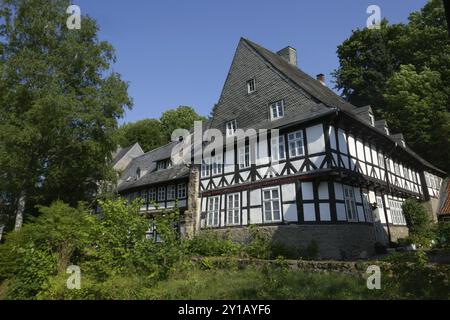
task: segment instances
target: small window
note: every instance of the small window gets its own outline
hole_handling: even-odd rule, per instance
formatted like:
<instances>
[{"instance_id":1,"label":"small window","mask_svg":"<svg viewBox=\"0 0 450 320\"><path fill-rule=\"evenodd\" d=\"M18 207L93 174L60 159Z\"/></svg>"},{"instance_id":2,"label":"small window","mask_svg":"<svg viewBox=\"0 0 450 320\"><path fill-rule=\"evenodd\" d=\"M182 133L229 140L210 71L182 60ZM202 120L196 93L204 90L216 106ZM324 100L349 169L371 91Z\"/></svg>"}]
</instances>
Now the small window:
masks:
<instances>
[{"instance_id":1,"label":"small window","mask_svg":"<svg viewBox=\"0 0 450 320\"><path fill-rule=\"evenodd\" d=\"M186 184L184 183L180 184L178 184L178 189L177 196L178 194L178 199L185 199L187 195Z\"/></svg>"},{"instance_id":2,"label":"small window","mask_svg":"<svg viewBox=\"0 0 450 320\"><path fill-rule=\"evenodd\" d=\"M205 178L210 176L211 172L211 160L209 159L205 159L202 161L201 174L202 178Z\"/></svg>"},{"instance_id":3,"label":"small window","mask_svg":"<svg viewBox=\"0 0 450 320\"><path fill-rule=\"evenodd\" d=\"M209 198L208 203L207 222L207 226L210 227L218 227L219 225L219 196L217 196Z\"/></svg>"},{"instance_id":4,"label":"small window","mask_svg":"<svg viewBox=\"0 0 450 320\"><path fill-rule=\"evenodd\" d=\"M218 175L222 174L222 156L220 155L213 157L212 170L212 175Z\"/></svg>"},{"instance_id":5,"label":"small window","mask_svg":"<svg viewBox=\"0 0 450 320\"><path fill-rule=\"evenodd\" d=\"M373 114L369 113L369 119L371 126L375 126L375 118Z\"/></svg>"},{"instance_id":6,"label":"small window","mask_svg":"<svg viewBox=\"0 0 450 320\"><path fill-rule=\"evenodd\" d=\"M266 223L277 222L281 222L281 210L279 190L278 188L272 188L268 189L263 189L263 201L264 219Z\"/></svg>"},{"instance_id":7,"label":"small window","mask_svg":"<svg viewBox=\"0 0 450 320\"><path fill-rule=\"evenodd\" d=\"M165 201L165 187L159 187L158 190L158 201Z\"/></svg>"},{"instance_id":8,"label":"small window","mask_svg":"<svg viewBox=\"0 0 450 320\"><path fill-rule=\"evenodd\" d=\"M384 169L385 167L384 158L383 154L379 153L378 154L378 163L380 168Z\"/></svg>"},{"instance_id":9,"label":"small window","mask_svg":"<svg viewBox=\"0 0 450 320\"><path fill-rule=\"evenodd\" d=\"M366 221L369 222L373 222L373 218L372 205L371 205L369 196L367 193L363 193L363 205L365 216Z\"/></svg>"},{"instance_id":10,"label":"small window","mask_svg":"<svg viewBox=\"0 0 450 320\"><path fill-rule=\"evenodd\" d=\"M273 120L278 119L284 117L284 101L282 100L275 102L270 105L271 119Z\"/></svg>"},{"instance_id":11,"label":"small window","mask_svg":"<svg viewBox=\"0 0 450 320\"><path fill-rule=\"evenodd\" d=\"M283 160L286 158L285 147L285 141L284 136L279 136L277 140L277 138L272 138L271 145L272 150L271 148L272 161L278 161Z\"/></svg>"},{"instance_id":12,"label":"small window","mask_svg":"<svg viewBox=\"0 0 450 320\"><path fill-rule=\"evenodd\" d=\"M250 167L250 147L247 145L240 148L239 149L238 155L239 163L239 167L240 169L244 169Z\"/></svg>"},{"instance_id":13,"label":"small window","mask_svg":"<svg viewBox=\"0 0 450 320\"><path fill-rule=\"evenodd\" d=\"M158 171L167 169L171 167L172 165L172 164L170 159L166 159L164 160L158 161L157 165L157 169Z\"/></svg>"},{"instance_id":14,"label":"small window","mask_svg":"<svg viewBox=\"0 0 450 320\"><path fill-rule=\"evenodd\" d=\"M227 136L233 136L235 133L237 129L237 124L236 120L233 120L226 123L226 132Z\"/></svg>"},{"instance_id":15,"label":"small window","mask_svg":"<svg viewBox=\"0 0 450 320\"><path fill-rule=\"evenodd\" d=\"M151 188L149 191L149 201L150 203L156 201L156 188Z\"/></svg>"},{"instance_id":16,"label":"small window","mask_svg":"<svg viewBox=\"0 0 450 320\"><path fill-rule=\"evenodd\" d=\"M174 200L176 195L176 189L175 185L169 185L167 188L167 200Z\"/></svg>"},{"instance_id":17,"label":"small window","mask_svg":"<svg viewBox=\"0 0 450 320\"><path fill-rule=\"evenodd\" d=\"M403 167L404 177L409 180L410 180L410 175L408 169L405 167Z\"/></svg>"},{"instance_id":18,"label":"small window","mask_svg":"<svg viewBox=\"0 0 450 320\"><path fill-rule=\"evenodd\" d=\"M236 194L232 194L227 196L227 224L230 225L239 225L240 223L240 195L241 194L237 193Z\"/></svg>"},{"instance_id":19,"label":"small window","mask_svg":"<svg viewBox=\"0 0 450 320\"><path fill-rule=\"evenodd\" d=\"M357 214L356 203L354 191L353 187L345 186L344 187L344 197L346 208L348 221L351 222L356 222L358 221Z\"/></svg>"},{"instance_id":20,"label":"small window","mask_svg":"<svg viewBox=\"0 0 450 320\"><path fill-rule=\"evenodd\" d=\"M138 168L137 167L136 174L137 179L140 179L141 175L141 170L142 169Z\"/></svg>"},{"instance_id":21,"label":"small window","mask_svg":"<svg viewBox=\"0 0 450 320\"><path fill-rule=\"evenodd\" d=\"M250 79L252 80L247 81L247 90L248 94L250 94L256 91L256 84L255 79Z\"/></svg>"},{"instance_id":22,"label":"small window","mask_svg":"<svg viewBox=\"0 0 450 320\"><path fill-rule=\"evenodd\" d=\"M298 131L293 133L288 134L289 148L289 154L291 158L301 156L305 155L304 154L304 150L303 133L302 131Z\"/></svg>"},{"instance_id":23,"label":"small window","mask_svg":"<svg viewBox=\"0 0 450 320\"><path fill-rule=\"evenodd\" d=\"M399 164L394 162L394 173L399 176L401 175L400 168Z\"/></svg>"}]
</instances>

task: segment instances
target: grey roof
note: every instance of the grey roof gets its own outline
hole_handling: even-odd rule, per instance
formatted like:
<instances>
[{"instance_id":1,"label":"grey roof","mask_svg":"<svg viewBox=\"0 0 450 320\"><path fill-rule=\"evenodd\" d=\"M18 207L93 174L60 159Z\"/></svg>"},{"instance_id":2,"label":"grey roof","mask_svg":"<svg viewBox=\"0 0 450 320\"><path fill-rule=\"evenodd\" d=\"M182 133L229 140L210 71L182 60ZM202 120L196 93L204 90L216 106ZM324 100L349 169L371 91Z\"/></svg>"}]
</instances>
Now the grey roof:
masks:
<instances>
[{"instance_id":1,"label":"grey roof","mask_svg":"<svg viewBox=\"0 0 450 320\"><path fill-rule=\"evenodd\" d=\"M119 184L118 189L120 191L142 185L153 183L150 179L155 179L154 182L161 182L163 178L167 176L169 180L171 175L175 173L178 175L181 170L175 166L170 169L163 170L156 172L157 164L158 161L171 158L172 148L179 143L177 142L173 142L153 150L133 159L124 171L121 176L122 183ZM140 169L142 176L137 180L136 174L138 169ZM165 173L169 171L173 173Z\"/></svg>"},{"instance_id":2,"label":"grey roof","mask_svg":"<svg viewBox=\"0 0 450 320\"><path fill-rule=\"evenodd\" d=\"M262 57L276 69L287 77L306 92L317 99L321 102L330 107L338 107L344 110L350 111L356 108L356 107L352 105L339 96L329 88L307 74L295 66L289 63L279 55L270 51L247 39L242 39L250 46Z\"/></svg>"},{"instance_id":3,"label":"grey roof","mask_svg":"<svg viewBox=\"0 0 450 320\"><path fill-rule=\"evenodd\" d=\"M113 163L112 161L113 166L124 156L128 153L128 151L135 145L130 146L125 148L123 148L119 147L117 151L113 154Z\"/></svg>"},{"instance_id":4,"label":"grey roof","mask_svg":"<svg viewBox=\"0 0 450 320\"><path fill-rule=\"evenodd\" d=\"M183 164L184 165L178 165L164 170L149 172L139 179L133 179L129 182L125 182L119 185L118 190L120 193L126 190L144 186L148 186L156 184L163 182L185 178L189 177L189 167Z\"/></svg>"}]
</instances>

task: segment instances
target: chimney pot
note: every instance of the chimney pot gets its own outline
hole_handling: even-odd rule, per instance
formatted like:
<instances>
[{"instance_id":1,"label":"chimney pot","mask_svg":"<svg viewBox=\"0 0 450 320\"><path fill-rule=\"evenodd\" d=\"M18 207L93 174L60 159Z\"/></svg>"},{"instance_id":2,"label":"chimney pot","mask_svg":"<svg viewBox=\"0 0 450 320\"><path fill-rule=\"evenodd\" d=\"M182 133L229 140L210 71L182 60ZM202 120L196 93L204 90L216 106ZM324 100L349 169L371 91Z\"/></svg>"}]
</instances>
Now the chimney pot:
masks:
<instances>
[{"instance_id":1,"label":"chimney pot","mask_svg":"<svg viewBox=\"0 0 450 320\"><path fill-rule=\"evenodd\" d=\"M296 49L289 46L277 52L278 55L280 56L285 60L292 65L297 66L297 51Z\"/></svg>"},{"instance_id":2,"label":"chimney pot","mask_svg":"<svg viewBox=\"0 0 450 320\"><path fill-rule=\"evenodd\" d=\"M325 75L321 73L322 74L318 74L316 77L316 78L322 85L326 86L325 77Z\"/></svg>"}]
</instances>

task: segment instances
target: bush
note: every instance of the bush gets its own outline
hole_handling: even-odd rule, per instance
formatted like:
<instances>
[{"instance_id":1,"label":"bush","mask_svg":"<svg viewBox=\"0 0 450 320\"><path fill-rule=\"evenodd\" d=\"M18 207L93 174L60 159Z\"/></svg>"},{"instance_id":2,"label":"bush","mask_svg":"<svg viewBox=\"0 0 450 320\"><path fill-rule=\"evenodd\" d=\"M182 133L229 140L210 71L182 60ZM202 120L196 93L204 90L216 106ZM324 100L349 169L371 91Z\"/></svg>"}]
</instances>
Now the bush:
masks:
<instances>
[{"instance_id":1,"label":"bush","mask_svg":"<svg viewBox=\"0 0 450 320\"><path fill-rule=\"evenodd\" d=\"M187 241L187 254L191 255L204 256L231 256L236 255L242 251L242 245L235 243L224 236L221 237L217 232L211 231L203 231L192 239Z\"/></svg>"},{"instance_id":2,"label":"bush","mask_svg":"<svg viewBox=\"0 0 450 320\"><path fill-rule=\"evenodd\" d=\"M407 199L403 204L402 208L409 230L410 234L407 240L408 241L417 245L426 247L430 246L433 238L433 234L431 226L431 222L427 212L423 205L422 205L417 201L413 199Z\"/></svg>"},{"instance_id":3,"label":"bush","mask_svg":"<svg viewBox=\"0 0 450 320\"><path fill-rule=\"evenodd\" d=\"M436 227L436 232L435 230L436 236L437 246L443 248L450 248L450 223L448 222L440 222Z\"/></svg>"}]
</instances>

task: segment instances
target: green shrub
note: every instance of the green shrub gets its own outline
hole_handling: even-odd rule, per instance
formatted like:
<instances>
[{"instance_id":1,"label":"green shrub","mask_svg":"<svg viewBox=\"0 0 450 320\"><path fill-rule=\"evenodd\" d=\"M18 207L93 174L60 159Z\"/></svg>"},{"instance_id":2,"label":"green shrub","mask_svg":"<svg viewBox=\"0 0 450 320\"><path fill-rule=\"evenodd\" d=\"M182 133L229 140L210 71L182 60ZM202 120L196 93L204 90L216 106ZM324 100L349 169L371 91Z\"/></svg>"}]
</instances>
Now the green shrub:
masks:
<instances>
[{"instance_id":1,"label":"green shrub","mask_svg":"<svg viewBox=\"0 0 450 320\"><path fill-rule=\"evenodd\" d=\"M245 251L252 257L260 259L269 259L271 256L271 250L272 245L271 238L269 233L266 229L260 228L256 226L250 226L250 237L248 245L245 247Z\"/></svg>"},{"instance_id":2,"label":"green shrub","mask_svg":"<svg viewBox=\"0 0 450 320\"><path fill-rule=\"evenodd\" d=\"M448 222L440 222L436 227L436 236L437 246L443 248L450 248L450 223Z\"/></svg>"},{"instance_id":3,"label":"green shrub","mask_svg":"<svg viewBox=\"0 0 450 320\"><path fill-rule=\"evenodd\" d=\"M424 206L414 199L407 199L403 204L402 208L409 230L410 234L408 239L407 239L410 243L414 243L418 245L427 247L431 245L431 242L434 236L432 231L431 222L428 214Z\"/></svg>"},{"instance_id":4,"label":"green shrub","mask_svg":"<svg viewBox=\"0 0 450 320\"><path fill-rule=\"evenodd\" d=\"M199 234L195 236L192 240L188 240L186 248L189 255L206 256L231 256L236 255L242 251L242 245L235 243L224 236L220 236L217 232L211 231L204 231Z\"/></svg>"}]
</instances>

